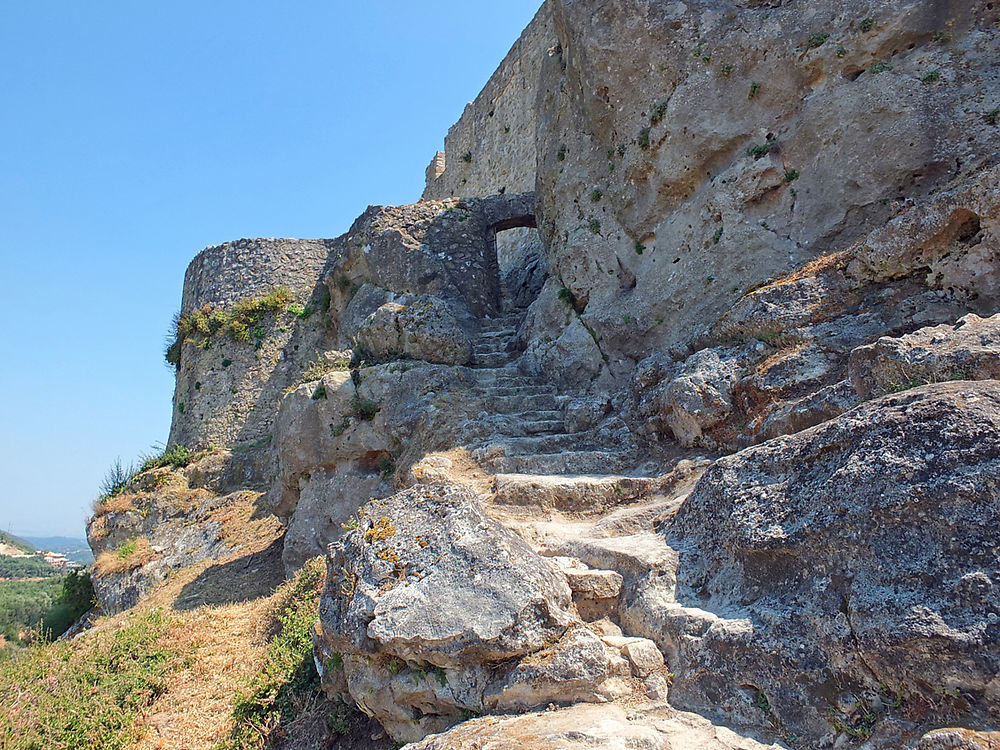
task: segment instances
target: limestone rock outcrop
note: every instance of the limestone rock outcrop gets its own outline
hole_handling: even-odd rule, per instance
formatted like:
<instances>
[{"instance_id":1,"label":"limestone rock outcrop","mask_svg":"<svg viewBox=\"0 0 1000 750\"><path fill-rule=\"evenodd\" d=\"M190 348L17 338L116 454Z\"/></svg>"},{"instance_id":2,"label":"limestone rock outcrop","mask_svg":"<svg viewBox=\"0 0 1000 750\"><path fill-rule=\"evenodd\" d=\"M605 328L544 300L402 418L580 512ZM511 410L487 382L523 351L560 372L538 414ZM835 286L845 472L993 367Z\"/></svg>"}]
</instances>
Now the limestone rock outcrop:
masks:
<instances>
[{"instance_id":1,"label":"limestone rock outcrop","mask_svg":"<svg viewBox=\"0 0 1000 750\"><path fill-rule=\"evenodd\" d=\"M649 598L643 628L661 646L675 675L671 696L676 705L761 725L776 724L821 747L843 732L869 737L880 747L903 742L929 713L942 712L987 724L1000 721L1000 593L995 583L1000 543L1000 385L997 381L933 384L869 402L817 427L720 459L710 468L675 516L662 524L664 539L679 553L675 583L666 578L678 605Z\"/></svg>"},{"instance_id":2,"label":"limestone rock outcrop","mask_svg":"<svg viewBox=\"0 0 1000 750\"><path fill-rule=\"evenodd\" d=\"M525 750L624 750L628 748L641 748L645 750L680 750L684 748L698 748L706 750L763 750L782 746L764 744L711 723L697 715L673 711L662 706L628 711L620 707L596 706L580 704L568 708L518 716L487 717L468 721L453 729L410 746L411 750L464 750L468 748L498 748L516 746Z\"/></svg>"},{"instance_id":3,"label":"limestone rock outcrop","mask_svg":"<svg viewBox=\"0 0 1000 750\"><path fill-rule=\"evenodd\" d=\"M602 701L630 693L628 661L572 616L570 589L562 573L532 551L519 536L485 514L472 492L458 485L416 485L389 498L368 502L351 524L353 530L331 548L327 586L322 599L319 636L321 654L327 656L323 679L332 693L345 688L353 700L377 718L395 738L412 741L449 726L464 712L525 709L553 702Z\"/></svg>"},{"instance_id":4,"label":"limestone rock outcrop","mask_svg":"<svg viewBox=\"0 0 1000 750\"><path fill-rule=\"evenodd\" d=\"M985 319L971 313L952 325L946 324L925 328L899 338L883 337L874 343L854 349L850 358L850 375L852 384L862 399L922 384L954 380L1000 380L1000 315Z\"/></svg>"}]
</instances>

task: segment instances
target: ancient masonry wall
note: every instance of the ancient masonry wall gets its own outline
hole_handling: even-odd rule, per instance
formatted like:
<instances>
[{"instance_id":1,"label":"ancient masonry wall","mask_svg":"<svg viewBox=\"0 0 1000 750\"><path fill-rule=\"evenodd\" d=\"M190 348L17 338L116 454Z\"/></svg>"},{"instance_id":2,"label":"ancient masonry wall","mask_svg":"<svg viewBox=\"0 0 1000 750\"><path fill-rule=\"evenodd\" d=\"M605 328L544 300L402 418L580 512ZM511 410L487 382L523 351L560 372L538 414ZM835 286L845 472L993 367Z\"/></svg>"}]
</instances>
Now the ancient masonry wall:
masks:
<instances>
[{"instance_id":1,"label":"ancient masonry wall","mask_svg":"<svg viewBox=\"0 0 1000 750\"><path fill-rule=\"evenodd\" d=\"M547 1L519 38L477 98L467 105L461 118L450 129L446 138L444 151L436 154L428 168L424 199L438 199L455 196L471 197L534 191L536 171L536 98L542 63L557 41L551 13Z\"/></svg>"},{"instance_id":2,"label":"ancient masonry wall","mask_svg":"<svg viewBox=\"0 0 1000 750\"><path fill-rule=\"evenodd\" d=\"M168 443L191 447L228 447L260 440L267 437L278 400L289 381L302 370L303 361L314 355L324 333L320 314L303 321L290 312L267 315L261 324L261 335L250 342L237 341L222 332L213 335L205 348L191 343L183 344L174 397L172 423ZM304 306L312 295L331 253L329 240L245 239L204 249L191 263L186 273L182 301L182 313L207 305L225 309L238 300L262 296L278 287L289 287L298 303Z\"/></svg>"}]
</instances>

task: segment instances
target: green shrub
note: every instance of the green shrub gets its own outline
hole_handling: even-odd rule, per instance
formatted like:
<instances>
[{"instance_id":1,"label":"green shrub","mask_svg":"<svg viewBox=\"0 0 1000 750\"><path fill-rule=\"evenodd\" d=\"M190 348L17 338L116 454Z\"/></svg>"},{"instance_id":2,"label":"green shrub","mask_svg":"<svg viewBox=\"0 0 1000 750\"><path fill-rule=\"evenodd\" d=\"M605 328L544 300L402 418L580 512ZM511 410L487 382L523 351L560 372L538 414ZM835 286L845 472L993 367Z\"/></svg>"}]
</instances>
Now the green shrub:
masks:
<instances>
[{"instance_id":1,"label":"green shrub","mask_svg":"<svg viewBox=\"0 0 1000 750\"><path fill-rule=\"evenodd\" d=\"M568 287L564 286L559 289L558 298L571 307L576 308L577 306L577 300L573 292Z\"/></svg>"},{"instance_id":2,"label":"green shrub","mask_svg":"<svg viewBox=\"0 0 1000 750\"><path fill-rule=\"evenodd\" d=\"M860 20L858 24L859 30L864 33L867 33L873 30L875 26L875 19L871 17L867 17Z\"/></svg>"},{"instance_id":3,"label":"green shrub","mask_svg":"<svg viewBox=\"0 0 1000 750\"><path fill-rule=\"evenodd\" d=\"M755 99L758 95L761 89L761 84L758 82L753 82L750 87L748 97L749 101Z\"/></svg>"},{"instance_id":4,"label":"green shrub","mask_svg":"<svg viewBox=\"0 0 1000 750\"><path fill-rule=\"evenodd\" d=\"M163 450L162 454L145 457L139 469L139 474L154 468L170 467L175 468L184 468L206 452L197 452L180 445L175 444Z\"/></svg>"},{"instance_id":5,"label":"green shrub","mask_svg":"<svg viewBox=\"0 0 1000 750\"><path fill-rule=\"evenodd\" d=\"M349 415L365 421L372 421L381 409L381 405L377 402L362 397L356 392L351 401L351 411Z\"/></svg>"},{"instance_id":6,"label":"green shrub","mask_svg":"<svg viewBox=\"0 0 1000 750\"><path fill-rule=\"evenodd\" d=\"M124 464L119 457L107 471L99 487L99 500L105 500L121 494L139 471L133 464Z\"/></svg>"},{"instance_id":7,"label":"green shrub","mask_svg":"<svg viewBox=\"0 0 1000 750\"><path fill-rule=\"evenodd\" d=\"M807 48L812 49L822 46L829 38L831 34L825 33L813 33L808 39L807 44Z\"/></svg>"},{"instance_id":8,"label":"green shrub","mask_svg":"<svg viewBox=\"0 0 1000 750\"><path fill-rule=\"evenodd\" d=\"M601 235L601 222L596 218L592 218L589 223L588 226L591 232L597 235Z\"/></svg>"},{"instance_id":9,"label":"green shrub","mask_svg":"<svg viewBox=\"0 0 1000 750\"><path fill-rule=\"evenodd\" d=\"M668 102L664 101L656 104L654 107L650 116L650 122L654 125L660 123L664 118L668 110Z\"/></svg>"},{"instance_id":10,"label":"green shrub","mask_svg":"<svg viewBox=\"0 0 1000 750\"><path fill-rule=\"evenodd\" d=\"M12 750L124 750L132 747L142 734L135 721L165 689L165 679L177 654L159 643L166 629L166 619L161 612L155 611L136 618L119 630L96 633L81 644L38 644L9 656L0 657L0 728L0 746Z\"/></svg>"},{"instance_id":11,"label":"green shrub","mask_svg":"<svg viewBox=\"0 0 1000 750\"><path fill-rule=\"evenodd\" d=\"M643 150L647 150L651 147L651 142L650 138L651 130L649 127L645 127L639 132L638 143L639 147Z\"/></svg>"},{"instance_id":12,"label":"green shrub","mask_svg":"<svg viewBox=\"0 0 1000 750\"><path fill-rule=\"evenodd\" d=\"M291 290L286 287L279 287L263 295L237 301L227 310L215 308L207 304L200 308L175 316L175 335L166 348L165 356L169 364L179 367L184 342L191 342L205 349L209 348L212 337L221 332L240 342L248 343L255 338L259 345L267 330L259 323L266 315L286 311L293 299Z\"/></svg>"},{"instance_id":13,"label":"green shrub","mask_svg":"<svg viewBox=\"0 0 1000 750\"><path fill-rule=\"evenodd\" d=\"M321 560L315 559L305 565L293 580L284 586L275 614L280 629L268 645L262 666L238 691L233 710L234 727L228 740L220 746L220 750L255 750L270 746L282 735L282 729L312 705L319 691L319 679L313 655L312 627L318 615L320 593L324 578L324 568ZM349 716L343 716L335 732L346 734L349 730Z\"/></svg>"}]
</instances>

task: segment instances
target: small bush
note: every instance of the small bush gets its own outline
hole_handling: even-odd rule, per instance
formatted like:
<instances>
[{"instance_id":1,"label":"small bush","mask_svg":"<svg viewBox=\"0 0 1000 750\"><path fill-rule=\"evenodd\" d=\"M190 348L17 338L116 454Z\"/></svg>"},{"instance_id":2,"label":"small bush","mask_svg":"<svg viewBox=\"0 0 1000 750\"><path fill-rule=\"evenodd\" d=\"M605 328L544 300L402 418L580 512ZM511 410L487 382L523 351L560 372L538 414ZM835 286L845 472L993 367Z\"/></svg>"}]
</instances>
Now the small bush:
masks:
<instances>
[{"instance_id":1,"label":"small bush","mask_svg":"<svg viewBox=\"0 0 1000 750\"><path fill-rule=\"evenodd\" d=\"M785 184L790 183L798 179L800 175L797 170L790 170L785 172L784 178Z\"/></svg>"},{"instance_id":2,"label":"small bush","mask_svg":"<svg viewBox=\"0 0 1000 750\"><path fill-rule=\"evenodd\" d=\"M753 82L750 87L748 95L748 99L751 100L756 99L761 89L761 84L758 82Z\"/></svg>"},{"instance_id":3,"label":"small bush","mask_svg":"<svg viewBox=\"0 0 1000 750\"><path fill-rule=\"evenodd\" d=\"M719 244L724 232L724 228L720 226L713 235L712 240L712 244L715 245Z\"/></svg>"},{"instance_id":4,"label":"small bush","mask_svg":"<svg viewBox=\"0 0 1000 750\"><path fill-rule=\"evenodd\" d=\"M922 83L929 84L937 82L941 80L941 76L940 71L934 70L925 74L921 79Z\"/></svg>"},{"instance_id":5,"label":"small bush","mask_svg":"<svg viewBox=\"0 0 1000 750\"><path fill-rule=\"evenodd\" d=\"M762 159L769 154L772 148L772 142L768 142L761 145L756 145L748 149L747 154L756 160Z\"/></svg>"},{"instance_id":6,"label":"small bush","mask_svg":"<svg viewBox=\"0 0 1000 750\"><path fill-rule=\"evenodd\" d=\"M878 60L869 67L869 72L876 75L892 70L892 66L883 60Z\"/></svg>"},{"instance_id":7,"label":"small bush","mask_svg":"<svg viewBox=\"0 0 1000 750\"><path fill-rule=\"evenodd\" d=\"M600 235L601 233L601 222L596 218L592 218L589 223L588 226L590 230L593 234Z\"/></svg>"},{"instance_id":8,"label":"small bush","mask_svg":"<svg viewBox=\"0 0 1000 750\"><path fill-rule=\"evenodd\" d=\"M119 457L108 470L100 485L99 494L99 501L103 501L120 495L138 472L134 464L124 464Z\"/></svg>"},{"instance_id":9,"label":"small bush","mask_svg":"<svg viewBox=\"0 0 1000 750\"><path fill-rule=\"evenodd\" d=\"M648 126L640 131L638 139L638 144L642 150L648 150L651 145L650 137L651 129Z\"/></svg>"},{"instance_id":10,"label":"small bush","mask_svg":"<svg viewBox=\"0 0 1000 750\"><path fill-rule=\"evenodd\" d=\"M634 244L634 249L637 255L642 255L646 249L646 246L642 243L637 240Z\"/></svg>"},{"instance_id":11,"label":"small bush","mask_svg":"<svg viewBox=\"0 0 1000 750\"><path fill-rule=\"evenodd\" d=\"M591 198L592 202L598 202L602 199L603 195L603 191L599 188L595 188L591 193Z\"/></svg>"},{"instance_id":12,"label":"small bush","mask_svg":"<svg viewBox=\"0 0 1000 750\"><path fill-rule=\"evenodd\" d=\"M735 68L730 64L726 64L722 66L721 71L722 76L727 78L731 75Z\"/></svg>"},{"instance_id":13,"label":"small bush","mask_svg":"<svg viewBox=\"0 0 1000 750\"><path fill-rule=\"evenodd\" d=\"M858 24L858 27L861 32L867 33L873 30L875 26L875 19L871 17L867 17L860 20Z\"/></svg>"},{"instance_id":14,"label":"small bush","mask_svg":"<svg viewBox=\"0 0 1000 750\"><path fill-rule=\"evenodd\" d=\"M808 39L807 44L807 48L812 49L822 46L829 38L831 34L825 33L813 33Z\"/></svg>"},{"instance_id":15,"label":"small bush","mask_svg":"<svg viewBox=\"0 0 1000 750\"><path fill-rule=\"evenodd\" d=\"M565 303L575 309L577 306L577 300L573 292L568 287L564 286L559 289L558 298Z\"/></svg>"},{"instance_id":16,"label":"small bush","mask_svg":"<svg viewBox=\"0 0 1000 750\"><path fill-rule=\"evenodd\" d=\"M984 119L990 124L994 126L1000 125L1000 107L992 110L984 115Z\"/></svg>"},{"instance_id":17,"label":"small bush","mask_svg":"<svg viewBox=\"0 0 1000 750\"><path fill-rule=\"evenodd\" d=\"M362 397L356 392L351 401L351 411L349 415L365 421L372 421L381 409L381 405L377 402Z\"/></svg>"},{"instance_id":18,"label":"small bush","mask_svg":"<svg viewBox=\"0 0 1000 750\"><path fill-rule=\"evenodd\" d=\"M145 458L139 470L140 473L156 468L170 467L175 468L184 468L205 453L200 453L177 444L175 444L165 449L160 455L149 456Z\"/></svg>"},{"instance_id":19,"label":"small bush","mask_svg":"<svg viewBox=\"0 0 1000 750\"><path fill-rule=\"evenodd\" d=\"M660 123L664 118L668 110L668 102L661 102L655 105L650 116L650 122L654 125Z\"/></svg>"}]
</instances>

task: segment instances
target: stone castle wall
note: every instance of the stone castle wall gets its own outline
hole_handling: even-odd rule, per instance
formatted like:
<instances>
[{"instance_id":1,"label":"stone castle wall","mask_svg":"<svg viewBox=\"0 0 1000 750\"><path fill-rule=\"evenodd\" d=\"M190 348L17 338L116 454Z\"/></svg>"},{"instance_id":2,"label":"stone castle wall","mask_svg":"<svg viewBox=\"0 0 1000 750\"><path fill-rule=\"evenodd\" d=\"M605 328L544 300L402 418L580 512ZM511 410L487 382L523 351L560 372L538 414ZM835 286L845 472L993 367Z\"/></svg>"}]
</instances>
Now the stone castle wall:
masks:
<instances>
[{"instance_id":1,"label":"stone castle wall","mask_svg":"<svg viewBox=\"0 0 1000 750\"><path fill-rule=\"evenodd\" d=\"M206 346L183 343L175 390L169 443L193 447L227 447L259 440L268 436L278 398L319 346L325 334L319 314L302 321L288 310L264 316L260 323L262 336L243 343L221 332L212 335ZM331 251L330 240L244 239L207 248L198 254L186 271L181 310L184 314L207 305L225 310L238 300L262 296L279 287L289 287L297 303L305 306L316 288Z\"/></svg>"},{"instance_id":2,"label":"stone castle wall","mask_svg":"<svg viewBox=\"0 0 1000 750\"><path fill-rule=\"evenodd\" d=\"M436 154L428 168L424 199L438 199L455 196L464 197L488 196L504 192L513 194L535 190L536 162L535 112L538 84L544 59L557 42L549 5L545 3L525 30L476 99L467 105L459 121L448 130L444 151Z\"/></svg>"}]
</instances>

